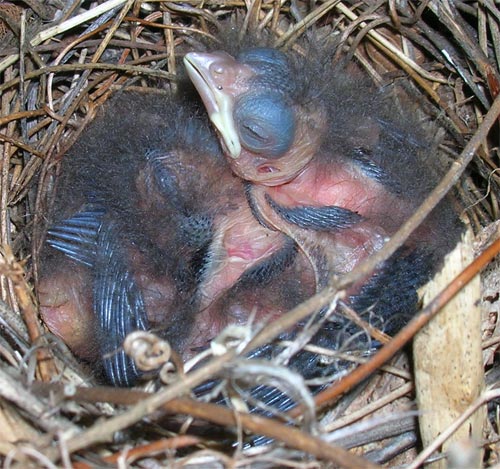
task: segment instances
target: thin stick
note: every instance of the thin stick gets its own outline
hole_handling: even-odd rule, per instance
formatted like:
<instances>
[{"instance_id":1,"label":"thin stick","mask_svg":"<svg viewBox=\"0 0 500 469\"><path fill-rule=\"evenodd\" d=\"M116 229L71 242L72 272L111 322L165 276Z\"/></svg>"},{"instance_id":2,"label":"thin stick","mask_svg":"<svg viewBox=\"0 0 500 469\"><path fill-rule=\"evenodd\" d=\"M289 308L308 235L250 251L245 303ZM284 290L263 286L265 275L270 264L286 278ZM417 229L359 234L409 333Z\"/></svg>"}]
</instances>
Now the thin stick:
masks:
<instances>
[{"instance_id":1,"label":"thin stick","mask_svg":"<svg viewBox=\"0 0 500 469\"><path fill-rule=\"evenodd\" d=\"M330 461L344 468L360 468L375 469L379 466L343 449L298 429L278 422L272 419L244 413L237 413L223 406L201 402L186 398L174 398L158 407L170 413L188 415L228 427L234 427L239 424L246 430L256 434L263 435L283 442L290 447L309 453L320 459ZM119 405L128 405L135 404L136 408L143 402L152 400L157 396L141 391L101 386L90 388L77 387L68 399L82 402L109 402ZM46 394L50 392L62 393L63 385L42 383L34 383L34 388ZM66 443L75 451L75 438ZM89 439L80 438L87 445L82 445L78 450L92 443ZM44 453L54 459L55 455L51 450ZM107 425L109 421L104 423L100 422L97 426Z\"/></svg>"}]
</instances>

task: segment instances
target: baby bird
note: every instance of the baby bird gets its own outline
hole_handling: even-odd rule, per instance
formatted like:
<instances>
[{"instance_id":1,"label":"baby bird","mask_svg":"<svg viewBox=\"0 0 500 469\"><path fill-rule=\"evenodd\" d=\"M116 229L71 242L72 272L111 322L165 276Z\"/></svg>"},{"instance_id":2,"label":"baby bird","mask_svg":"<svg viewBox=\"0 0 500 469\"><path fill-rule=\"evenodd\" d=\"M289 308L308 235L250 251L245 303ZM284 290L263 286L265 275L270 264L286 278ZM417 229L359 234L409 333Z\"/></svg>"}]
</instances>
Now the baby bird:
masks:
<instances>
[{"instance_id":1,"label":"baby bird","mask_svg":"<svg viewBox=\"0 0 500 469\"><path fill-rule=\"evenodd\" d=\"M198 91L220 140L225 155L234 173L248 182L248 198L254 214L260 223L293 239L314 270L317 290L323 288L332 275L349 272L361 261L381 248L388 239L416 209L437 183L442 172L437 156L435 129L423 127L411 110L400 110L387 92L378 90L330 65L313 50L303 56L292 51L286 53L270 48L256 47L243 50L234 57L225 52L188 53L184 60L190 78ZM380 308L385 318L402 311L415 311L416 289L427 281L442 257L457 241L461 227L450 201L446 199L402 249L363 286L359 285L351 291L353 305ZM391 301L386 295L393 295L386 288L389 284L401 287L403 301Z\"/></svg>"},{"instance_id":2,"label":"baby bird","mask_svg":"<svg viewBox=\"0 0 500 469\"><path fill-rule=\"evenodd\" d=\"M39 290L42 317L52 331L61 337L77 354L91 361L101 360L107 380L118 386L132 386L141 375L121 347L125 336L135 330L152 330L167 338L185 359L204 347L229 323L263 322L272 320L325 286L333 275L347 272L372 253L377 251L423 200L439 176L439 166L434 163L435 142L410 113L403 113L383 94L316 59L270 48L244 48L234 57L225 52L189 53L185 58L186 69L203 102L206 114L197 98L125 92L118 93L64 159L53 225L50 229ZM444 202L409 242L371 276L349 290L349 305L360 312L369 311L382 320L376 324L389 333L397 329L417 308L417 291L456 240L461 229L450 203ZM319 332L315 342L335 346L341 335L355 330L339 315ZM310 378L323 372L307 354L300 354L294 366Z\"/></svg>"},{"instance_id":3,"label":"baby bird","mask_svg":"<svg viewBox=\"0 0 500 469\"><path fill-rule=\"evenodd\" d=\"M247 289L243 292L240 283L259 284L268 283L291 266L295 248L283 233L271 231L257 222L248 204L243 181L232 173L221 153L217 139L206 118L198 113L198 103L178 98L138 93L122 92L115 97L65 157L55 210L53 227L49 228L39 288L41 314L48 327L65 341L76 354L93 362L102 356L106 378L115 385L131 386L140 374L122 348L123 339L134 330L153 330L168 338L185 359L207 345L227 323L247 322L246 310L252 307L254 294ZM296 302L286 300L283 306L271 304L271 285L257 319L269 313L278 314L305 298L307 294L298 294Z\"/></svg>"}]
</instances>

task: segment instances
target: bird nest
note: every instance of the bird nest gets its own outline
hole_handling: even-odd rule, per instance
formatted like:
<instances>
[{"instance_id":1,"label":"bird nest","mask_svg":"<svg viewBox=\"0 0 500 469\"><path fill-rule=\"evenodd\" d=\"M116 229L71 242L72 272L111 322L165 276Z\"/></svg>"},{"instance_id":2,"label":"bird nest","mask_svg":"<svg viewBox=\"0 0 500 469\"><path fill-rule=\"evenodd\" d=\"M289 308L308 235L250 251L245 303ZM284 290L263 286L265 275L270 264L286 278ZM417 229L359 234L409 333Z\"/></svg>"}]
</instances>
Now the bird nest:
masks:
<instances>
[{"instance_id":1,"label":"bird nest","mask_svg":"<svg viewBox=\"0 0 500 469\"><path fill-rule=\"evenodd\" d=\"M441 335L433 349L428 335L416 342L412 369L405 354L397 354L454 295L493 259L498 251L498 149L500 13L493 2L470 3L442 0L427 2L326 1L322 2L239 1L111 0L96 2L15 0L0 3L1 131L2 165L0 191L1 281L0 392L0 454L5 466L90 467L96 466L171 467L374 467L379 464L420 466L428 458L458 458L457 467L467 467L481 459L489 465L498 463L497 435L495 352L499 341L498 326L500 283L497 264L490 264L482 275L482 323L475 327L455 311L439 324L440 330L466 330L465 337ZM280 418L248 412L244 402L235 396L232 408L198 400L191 390L208 379L224 377L228 394L235 394L230 378L245 374L256 380L271 373L268 368L252 369L241 360L241 340L218 342L204 364L170 378L167 368L161 385L130 389L95 385L88 368L80 365L57 338L51 336L39 318L36 286L39 258L53 191L64 155L113 92L127 86L149 93L175 89L180 57L201 42L215 40L231 21L237 21L240 36L264 30L275 46L300 49L301 37L334 38L339 45L335 59L353 61L378 87L397 81L420 110L444 129L443 148L453 163L438 188L412 218L414 228L443 193L455 185L476 240L469 235L464 249L474 249L469 267L444 275L421 314L391 341L373 332L384 345L374 356L358 357L345 373L332 379L314 399L285 373L271 377L294 391L298 407ZM428 343L432 359L451 371L432 378L438 389L432 396L442 406L440 438L427 438L421 421L427 409L425 380L414 379L426 359L420 355ZM295 322L334 300L342 281L313 297L255 336L249 328L246 345L263 345ZM457 376L451 369L474 346L483 355ZM450 385L467 395L458 408L445 404ZM466 420L473 438L467 441L457 428ZM266 444L248 445L248 435L264 436ZM476 300L480 293L469 289L465 296ZM461 311L478 306L474 300ZM488 404L490 419L481 410ZM483 369L488 371L485 392ZM460 265L461 253L451 264Z\"/></svg>"}]
</instances>

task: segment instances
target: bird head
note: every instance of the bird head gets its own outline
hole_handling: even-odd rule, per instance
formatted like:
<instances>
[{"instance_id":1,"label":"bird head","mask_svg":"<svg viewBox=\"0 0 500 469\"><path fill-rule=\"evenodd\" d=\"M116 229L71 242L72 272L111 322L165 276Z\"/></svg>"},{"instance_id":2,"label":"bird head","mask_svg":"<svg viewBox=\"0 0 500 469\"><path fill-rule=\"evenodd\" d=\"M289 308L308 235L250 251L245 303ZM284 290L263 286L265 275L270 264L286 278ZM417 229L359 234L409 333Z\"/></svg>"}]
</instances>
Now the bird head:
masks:
<instances>
[{"instance_id":1,"label":"bird head","mask_svg":"<svg viewBox=\"0 0 500 469\"><path fill-rule=\"evenodd\" d=\"M275 49L267 48L251 48L240 53L235 57L220 51L208 53L189 53L183 58L189 76L201 97L211 121L219 134L222 146L234 173L249 181L270 186L280 185L290 181L308 165L319 146L323 128L320 109L307 110L292 98L298 93L292 70L285 54Z\"/></svg>"}]
</instances>

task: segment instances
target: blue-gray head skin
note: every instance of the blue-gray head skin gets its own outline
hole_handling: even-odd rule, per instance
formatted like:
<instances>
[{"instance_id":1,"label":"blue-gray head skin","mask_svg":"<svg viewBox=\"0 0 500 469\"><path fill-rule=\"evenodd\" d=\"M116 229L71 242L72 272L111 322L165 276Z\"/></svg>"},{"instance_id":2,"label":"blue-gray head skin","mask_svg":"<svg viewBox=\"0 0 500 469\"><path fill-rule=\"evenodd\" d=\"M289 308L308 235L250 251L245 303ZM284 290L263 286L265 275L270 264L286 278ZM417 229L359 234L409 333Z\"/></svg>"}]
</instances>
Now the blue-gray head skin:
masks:
<instances>
[{"instance_id":1,"label":"blue-gray head skin","mask_svg":"<svg viewBox=\"0 0 500 469\"><path fill-rule=\"evenodd\" d=\"M321 133L320 113L303 113L299 106L290 98L294 91L294 86L286 56L275 49L263 48L252 48L241 53L235 58L224 52L200 53L189 53L183 59L189 76L203 100L209 116L219 134L223 148L234 172L239 176L247 180L270 186L283 184L294 178L309 163L318 147Z\"/></svg>"}]
</instances>

